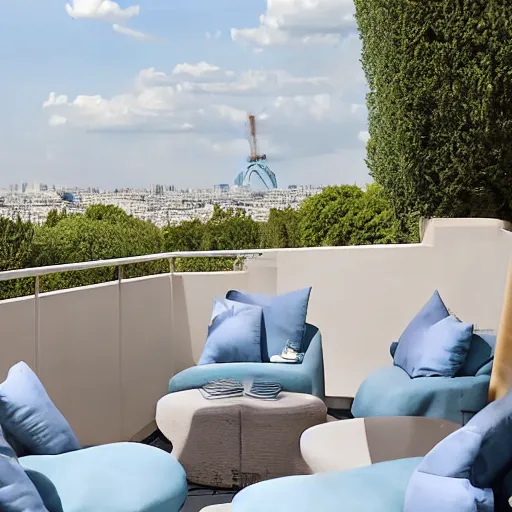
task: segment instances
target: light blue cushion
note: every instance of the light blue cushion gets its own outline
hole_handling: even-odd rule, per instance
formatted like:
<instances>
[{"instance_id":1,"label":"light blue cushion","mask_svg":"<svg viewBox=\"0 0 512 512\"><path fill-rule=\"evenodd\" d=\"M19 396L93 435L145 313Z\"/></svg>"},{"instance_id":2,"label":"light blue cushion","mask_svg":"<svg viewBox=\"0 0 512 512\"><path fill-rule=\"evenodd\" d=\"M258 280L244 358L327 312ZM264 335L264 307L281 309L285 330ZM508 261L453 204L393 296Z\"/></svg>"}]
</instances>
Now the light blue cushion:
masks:
<instances>
[{"instance_id":1,"label":"light blue cushion","mask_svg":"<svg viewBox=\"0 0 512 512\"><path fill-rule=\"evenodd\" d=\"M413 367L411 376L415 378L420 377L454 377L462 367L464 363L470 347L473 334L473 325L464 323L452 316L448 316L430 327L424 334L422 338L417 340L421 344L422 350L417 353L418 358Z\"/></svg>"},{"instance_id":2,"label":"light blue cushion","mask_svg":"<svg viewBox=\"0 0 512 512\"><path fill-rule=\"evenodd\" d=\"M400 337L394 355L394 364L400 367L404 370L411 376L416 361L418 360L421 349L419 342L424 333L433 325L439 321L450 315L440 296L437 289L430 299L416 315L408 325Z\"/></svg>"},{"instance_id":3,"label":"light blue cushion","mask_svg":"<svg viewBox=\"0 0 512 512\"><path fill-rule=\"evenodd\" d=\"M463 366L471 343L473 326L461 322L455 318L450 316L437 290L431 298L409 324L400 338L394 354L394 364L402 368L411 378L437 376L454 377Z\"/></svg>"},{"instance_id":4,"label":"light blue cushion","mask_svg":"<svg viewBox=\"0 0 512 512\"><path fill-rule=\"evenodd\" d=\"M14 452L3 436L0 429L0 510L3 512L62 512L62 507L58 500L53 500L51 509L46 508L44 503L35 486L18 461Z\"/></svg>"},{"instance_id":5,"label":"light blue cushion","mask_svg":"<svg viewBox=\"0 0 512 512\"><path fill-rule=\"evenodd\" d=\"M35 471L46 476L54 485L58 492L65 512L178 512L186 499L187 487L185 471L172 455L160 449L137 443L118 443L98 446L55 456L31 456L20 458L20 462L25 469Z\"/></svg>"},{"instance_id":6,"label":"light blue cushion","mask_svg":"<svg viewBox=\"0 0 512 512\"><path fill-rule=\"evenodd\" d=\"M512 392L503 398L490 404L470 420L466 426L447 437L427 455L412 476L406 495L404 512L419 512L435 510L441 512L450 512L454 510L462 512L494 512L494 500L492 487L503 473L512 463L512 452L509 448L512 444Z\"/></svg>"},{"instance_id":7,"label":"light blue cushion","mask_svg":"<svg viewBox=\"0 0 512 512\"><path fill-rule=\"evenodd\" d=\"M410 476L422 458L411 458L380 463L365 467L347 471L322 473L305 476L297 476L273 479L247 487L236 495L232 502L233 512L379 512L402 512L405 492Z\"/></svg>"},{"instance_id":8,"label":"light blue cushion","mask_svg":"<svg viewBox=\"0 0 512 512\"><path fill-rule=\"evenodd\" d=\"M253 362L261 362L261 343L262 307L244 304L226 299L216 299L208 332L208 337L198 365L220 363Z\"/></svg>"},{"instance_id":9,"label":"light blue cushion","mask_svg":"<svg viewBox=\"0 0 512 512\"><path fill-rule=\"evenodd\" d=\"M292 348L298 352L304 352L303 345L307 312L311 288L306 288L277 296L257 294L250 294L234 290L229 291L226 297L235 301L259 306L263 308L263 328L261 345L262 351L262 358L263 362L269 362L271 356L280 355L288 341L292 343Z\"/></svg>"},{"instance_id":10,"label":"light blue cushion","mask_svg":"<svg viewBox=\"0 0 512 512\"><path fill-rule=\"evenodd\" d=\"M79 449L80 445L69 424L53 403L36 375L25 362L20 362L9 370L7 378L0 386L0 423L5 430L28 450L32 454L57 454Z\"/></svg>"}]
</instances>

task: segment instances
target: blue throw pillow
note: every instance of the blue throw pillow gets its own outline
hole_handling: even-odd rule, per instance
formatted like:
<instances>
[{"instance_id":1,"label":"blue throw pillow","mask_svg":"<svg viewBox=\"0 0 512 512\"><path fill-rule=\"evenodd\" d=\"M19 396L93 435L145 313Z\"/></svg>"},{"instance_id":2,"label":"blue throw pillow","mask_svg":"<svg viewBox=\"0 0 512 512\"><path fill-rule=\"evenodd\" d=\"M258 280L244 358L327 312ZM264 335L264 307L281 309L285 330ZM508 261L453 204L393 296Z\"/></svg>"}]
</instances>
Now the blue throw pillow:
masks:
<instances>
[{"instance_id":1,"label":"blue throw pillow","mask_svg":"<svg viewBox=\"0 0 512 512\"><path fill-rule=\"evenodd\" d=\"M473 325L464 323L452 316L448 316L435 324L424 333L423 337L418 340L421 350L418 354L418 360L415 362L411 377L431 377L435 376L450 377L454 377L459 371L464 363L470 348L473 335Z\"/></svg>"},{"instance_id":2,"label":"blue throw pillow","mask_svg":"<svg viewBox=\"0 0 512 512\"><path fill-rule=\"evenodd\" d=\"M394 356L394 364L408 373L411 378L433 376L454 377L463 365L471 344L473 325L465 324L450 315L439 294L437 289L431 298L409 324L399 339Z\"/></svg>"},{"instance_id":3,"label":"blue throw pillow","mask_svg":"<svg viewBox=\"0 0 512 512\"><path fill-rule=\"evenodd\" d=\"M243 304L225 299L216 299L215 301L207 339L203 352L199 361L199 365L219 363L248 362L261 362L261 342L262 308L254 305Z\"/></svg>"},{"instance_id":4,"label":"blue throw pillow","mask_svg":"<svg viewBox=\"0 0 512 512\"><path fill-rule=\"evenodd\" d=\"M512 446L512 391L504 397L488 405L470 420L466 425L443 440L427 454L413 474L409 483L405 497L404 512L451 512L455 510L459 512L494 512L494 498L492 488L503 473L512 463L512 451L507 448Z\"/></svg>"},{"instance_id":5,"label":"blue throw pillow","mask_svg":"<svg viewBox=\"0 0 512 512\"><path fill-rule=\"evenodd\" d=\"M10 369L6 380L0 384L0 423L5 431L20 444L27 448L28 453L35 455L53 455L80 449L80 445L69 424L51 400L39 379L26 363L20 362Z\"/></svg>"},{"instance_id":6,"label":"blue throw pillow","mask_svg":"<svg viewBox=\"0 0 512 512\"><path fill-rule=\"evenodd\" d=\"M227 298L241 303L257 305L263 308L263 326L261 344L262 361L269 362L272 356L280 355L288 342L295 351L300 353L304 352L303 343L306 324L306 319L311 287L276 296L259 294L250 294L234 290L228 292Z\"/></svg>"},{"instance_id":7,"label":"blue throw pillow","mask_svg":"<svg viewBox=\"0 0 512 512\"><path fill-rule=\"evenodd\" d=\"M6 441L0 428L0 511L5 512L62 512L62 505L54 486L51 496L48 501L51 508L47 508L35 485L19 463L14 451Z\"/></svg>"}]
</instances>

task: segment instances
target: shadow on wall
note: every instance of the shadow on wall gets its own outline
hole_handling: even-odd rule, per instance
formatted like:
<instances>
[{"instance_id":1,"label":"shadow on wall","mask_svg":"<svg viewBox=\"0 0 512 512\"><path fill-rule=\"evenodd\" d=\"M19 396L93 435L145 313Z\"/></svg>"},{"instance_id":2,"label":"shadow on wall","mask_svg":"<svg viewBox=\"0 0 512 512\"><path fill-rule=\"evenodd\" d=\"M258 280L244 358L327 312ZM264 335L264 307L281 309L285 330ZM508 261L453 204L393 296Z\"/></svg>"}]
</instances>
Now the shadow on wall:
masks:
<instances>
[{"instance_id":1,"label":"shadow on wall","mask_svg":"<svg viewBox=\"0 0 512 512\"><path fill-rule=\"evenodd\" d=\"M191 328L185 290L184 277L179 275L175 275L171 277L172 281L172 304L173 314L172 341L174 348L175 359L174 368L174 375L189 367L195 366L195 362L193 358ZM173 377L170 374L169 378Z\"/></svg>"}]
</instances>

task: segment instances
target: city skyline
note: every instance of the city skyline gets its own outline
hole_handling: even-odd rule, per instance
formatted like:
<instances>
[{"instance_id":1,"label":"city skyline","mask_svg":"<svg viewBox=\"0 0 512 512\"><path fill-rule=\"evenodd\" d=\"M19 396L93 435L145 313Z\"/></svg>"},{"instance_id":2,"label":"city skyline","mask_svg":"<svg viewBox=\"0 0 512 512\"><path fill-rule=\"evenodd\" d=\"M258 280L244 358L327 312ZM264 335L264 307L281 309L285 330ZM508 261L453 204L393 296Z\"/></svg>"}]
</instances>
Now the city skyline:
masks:
<instances>
[{"instance_id":1,"label":"city skyline","mask_svg":"<svg viewBox=\"0 0 512 512\"><path fill-rule=\"evenodd\" d=\"M62 0L8 2L0 35L7 79L0 86L4 114L0 129L0 183L24 180L69 183L85 188L92 183L103 188L145 186L149 183L170 182L181 188L198 188L232 181L245 168L248 151L246 117L249 112L257 115L261 148L267 155L281 187L296 184L366 183L370 180L364 159L367 138L366 84L359 60L361 47L355 24L353 0L320 0L314 4L300 0L252 0L242 5L235 0L220 0L214 4L197 1L154 0L148 5L126 0L70 0L68 7Z\"/></svg>"}]
</instances>

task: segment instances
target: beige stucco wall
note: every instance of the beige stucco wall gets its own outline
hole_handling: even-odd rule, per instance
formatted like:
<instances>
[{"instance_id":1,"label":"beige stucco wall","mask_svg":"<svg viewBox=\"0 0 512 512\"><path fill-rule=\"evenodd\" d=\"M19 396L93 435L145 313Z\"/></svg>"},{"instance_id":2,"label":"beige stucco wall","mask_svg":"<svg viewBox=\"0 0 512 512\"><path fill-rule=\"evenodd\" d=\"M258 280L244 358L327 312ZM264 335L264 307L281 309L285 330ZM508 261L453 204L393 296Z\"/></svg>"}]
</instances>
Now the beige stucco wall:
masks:
<instances>
[{"instance_id":1,"label":"beige stucco wall","mask_svg":"<svg viewBox=\"0 0 512 512\"><path fill-rule=\"evenodd\" d=\"M390 363L388 344L398 337L409 320L437 288L450 309L463 320L476 323L480 329L493 330L498 326L507 267L512 253L512 236L506 224L492 220L442 220L429 221L421 244L404 246L374 246L265 251L262 257L248 261L247 271L206 274L173 274L124 281L40 295L38 323L34 297L0 302L1 339L0 378L4 377L12 364L23 359L37 371L52 398L68 419L85 445L128 439L141 435L153 421L156 401L166 393L168 380L176 372L195 364L200 356L205 340L213 299L234 288L263 293L281 293L305 286L313 286L308 320L321 328L323 335L326 393L330 397L352 397L365 376L375 368Z\"/></svg>"}]
</instances>

